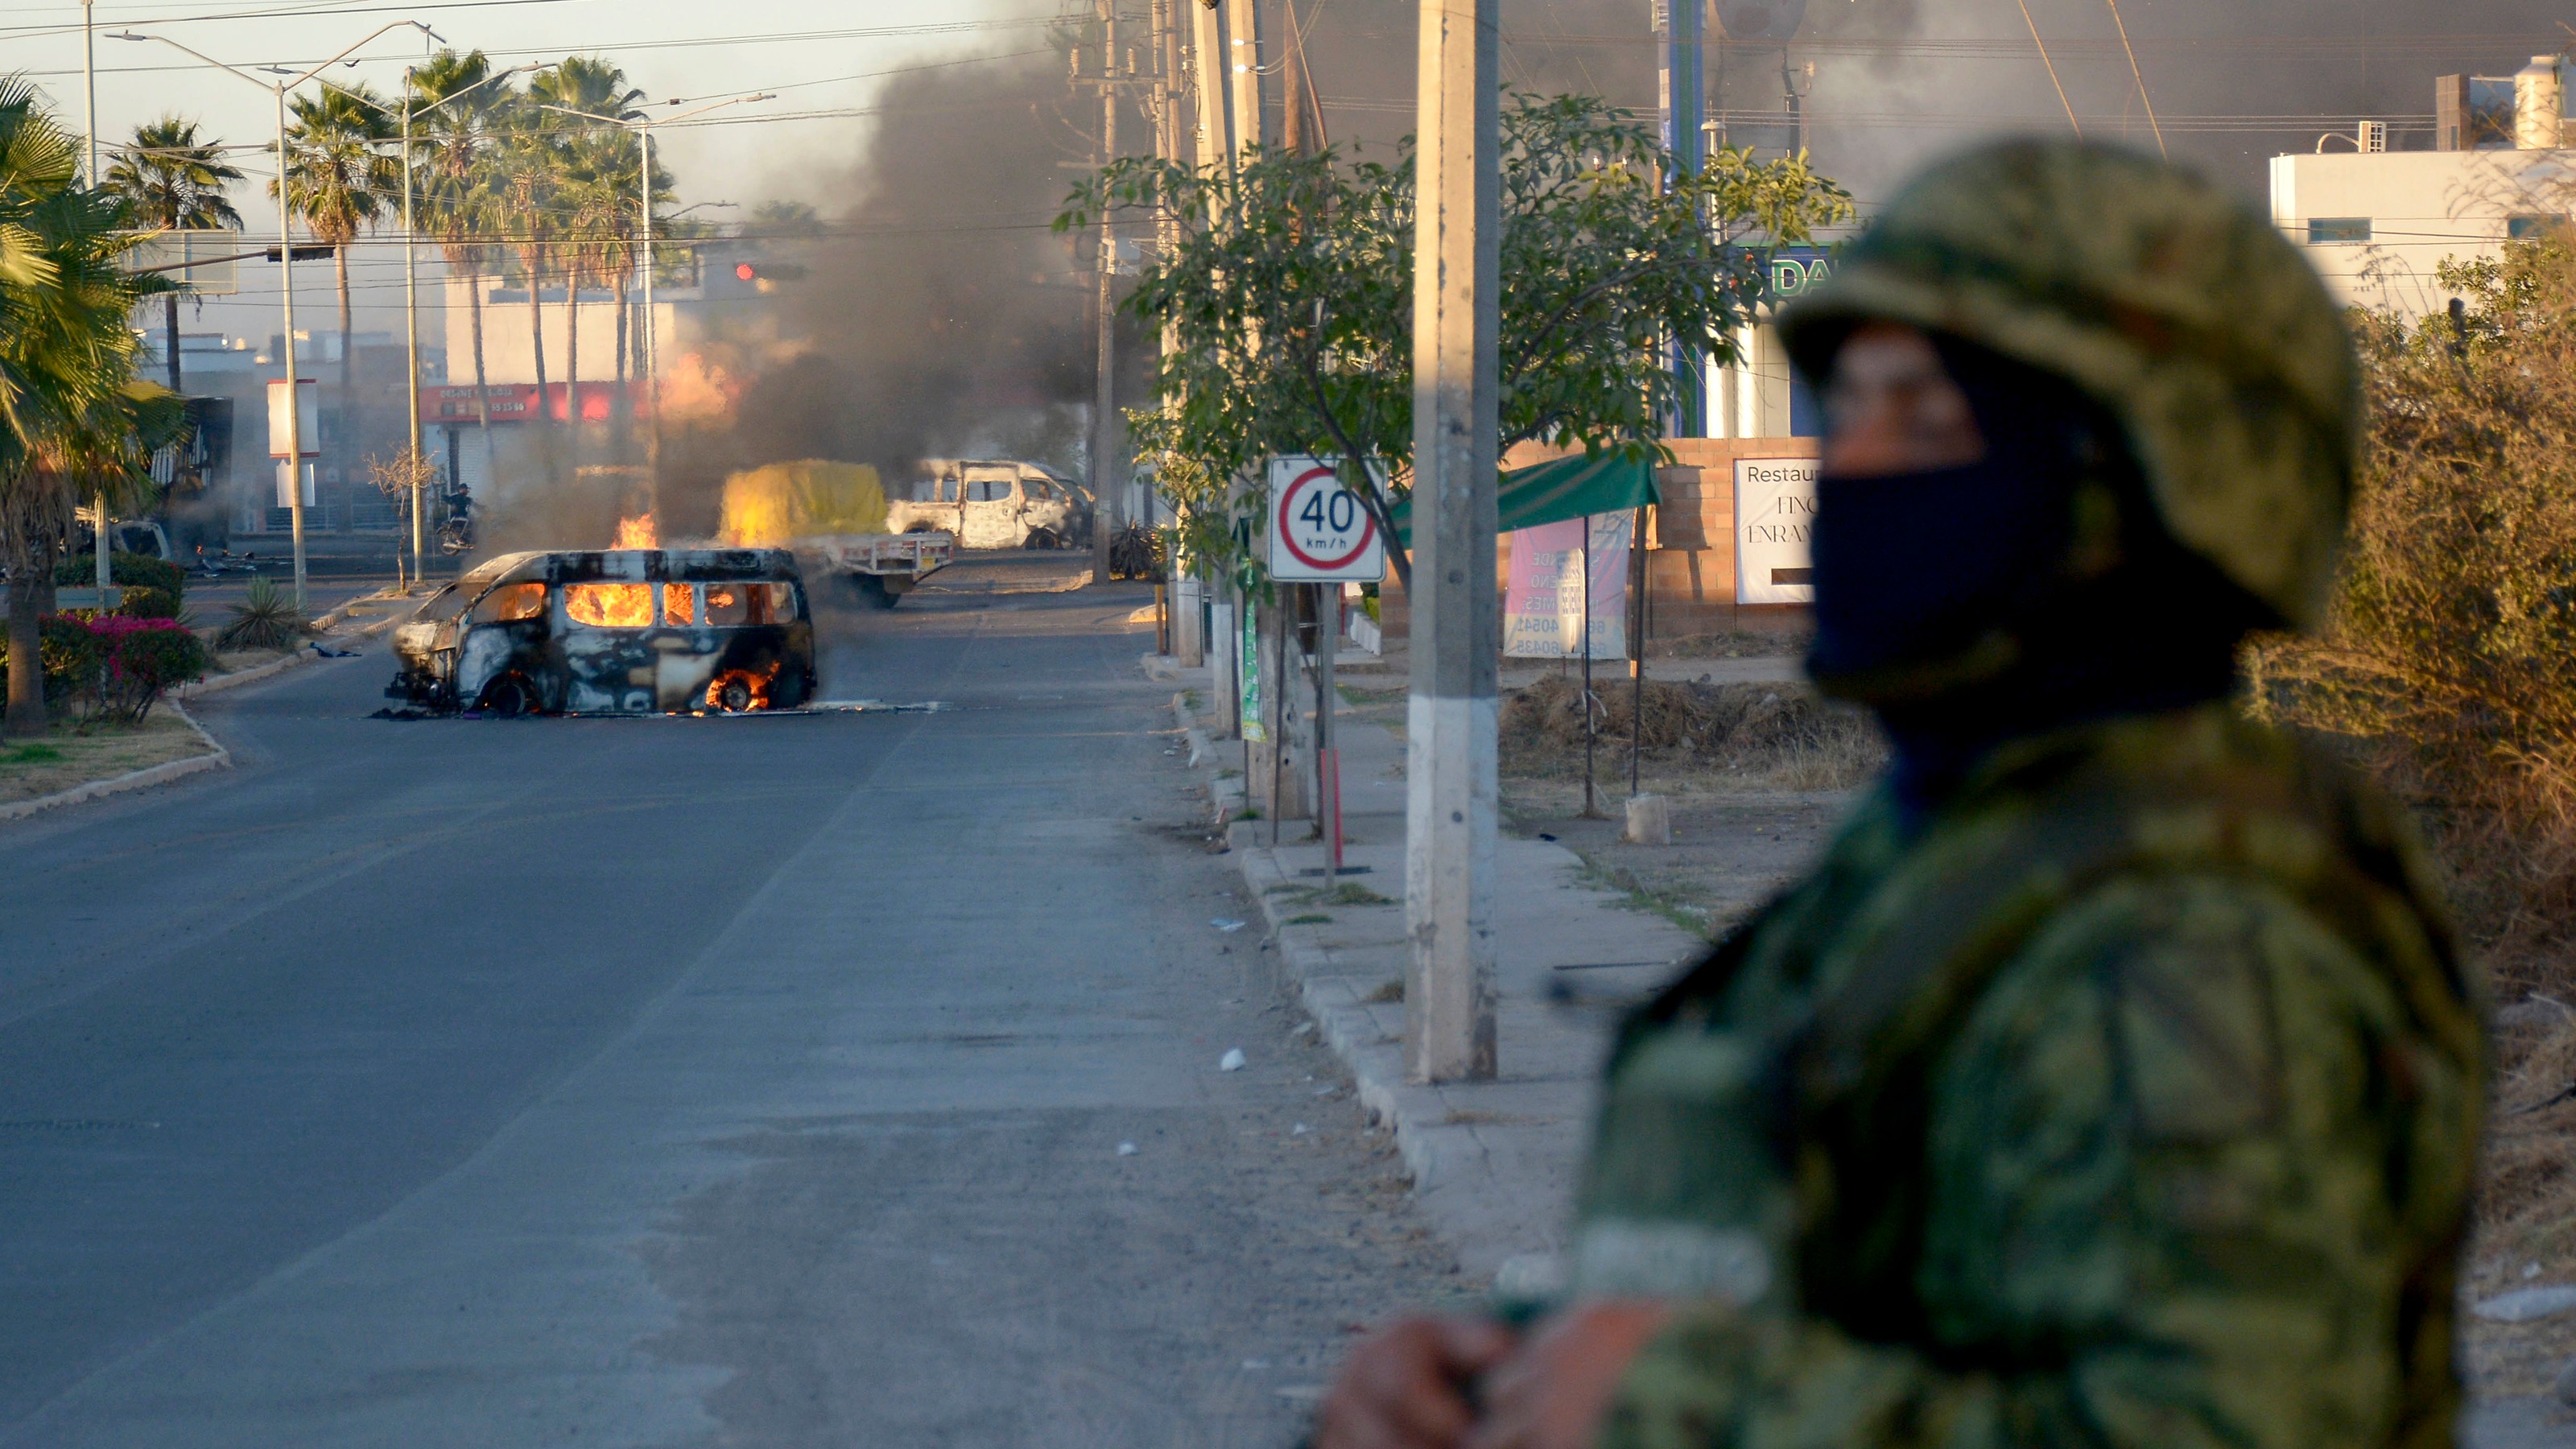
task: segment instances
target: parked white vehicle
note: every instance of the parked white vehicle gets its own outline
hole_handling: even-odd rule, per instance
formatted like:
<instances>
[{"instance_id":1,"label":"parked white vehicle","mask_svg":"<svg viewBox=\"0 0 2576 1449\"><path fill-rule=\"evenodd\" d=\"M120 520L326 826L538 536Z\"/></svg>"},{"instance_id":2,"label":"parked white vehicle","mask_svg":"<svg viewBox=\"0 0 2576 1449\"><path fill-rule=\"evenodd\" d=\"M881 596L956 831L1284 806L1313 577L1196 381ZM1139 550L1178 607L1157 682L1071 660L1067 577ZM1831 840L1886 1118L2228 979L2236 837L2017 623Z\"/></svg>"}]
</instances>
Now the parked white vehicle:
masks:
<instances>
[{"instance_id":1,"label":"parked white vehicle","mask_svg":"<svg viewBox=\"0 0 2576 1449\"><path fill-rule=\"evenodd\" d=\"M910 498L889 498L886 528L895 533L947 532L955 536L960 547L974 549L1073 547L1088 541L1093 502L1084 488L1038 465L1014 460L924 459L921 466L924 475L912 485Z\"/></svg>"}]
</instances>

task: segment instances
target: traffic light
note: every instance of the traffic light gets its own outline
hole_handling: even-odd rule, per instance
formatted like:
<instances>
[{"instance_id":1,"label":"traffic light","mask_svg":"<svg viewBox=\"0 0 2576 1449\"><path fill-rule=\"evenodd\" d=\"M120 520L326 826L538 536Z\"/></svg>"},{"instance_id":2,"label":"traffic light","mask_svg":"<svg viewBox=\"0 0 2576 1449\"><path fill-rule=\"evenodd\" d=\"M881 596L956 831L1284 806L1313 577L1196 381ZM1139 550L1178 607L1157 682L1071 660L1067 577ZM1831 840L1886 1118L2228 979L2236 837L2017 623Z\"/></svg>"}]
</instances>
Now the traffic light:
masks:
<instances>
[{"instance_id":1,"label":"traffic light","mask_svg":"<svg viewBox=\"0 0 2576 1449\"><path fill-rule=\"evenodd\" d=\"M807 274L804 266L764 260L742 260L733 265L733 274L738 281L750 284L763 294L771 292L779 282L800 280Z\"/></svg>"}]
</instances>

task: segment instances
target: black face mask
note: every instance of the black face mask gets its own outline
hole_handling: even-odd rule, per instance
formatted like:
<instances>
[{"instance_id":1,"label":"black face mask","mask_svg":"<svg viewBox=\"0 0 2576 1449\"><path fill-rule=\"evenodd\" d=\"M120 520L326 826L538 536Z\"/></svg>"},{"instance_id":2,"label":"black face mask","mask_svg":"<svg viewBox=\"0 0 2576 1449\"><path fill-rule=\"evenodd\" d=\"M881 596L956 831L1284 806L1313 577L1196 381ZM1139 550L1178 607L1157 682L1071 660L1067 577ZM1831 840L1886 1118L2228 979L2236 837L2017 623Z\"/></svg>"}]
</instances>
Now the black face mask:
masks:
<instances>
[{"instance_id":1,"label":"black face mask","mask_svg":"<svg viewBox=\"0 0 2576 1449\"><path fill-rule=\"evenodd\" d=\"M1949 660L1967 653L2023 600L2048 588L2068 550L2072 508L2068 480L1990 447L1987 457L1972 464L1930 471L1867 477L1820 476L1812 547L1816 630L1809 668L1821 680L1862 680Z\"/></svg>"},{"instance_id":2,"label":"black face mask","mask_svg":"<svg viewBox=\"0 0 2576 1449\"><path fill-rule=\"evenodd\" d=\"M1949 338L1935 336L1947 370L1966 394L1987 446L1985 458L1960 467L1875 477L1820 476L1813 542L1816 630L1808 670L1826 690L1871 705L1896 738L1899 793L1933 794L1994 742L2095 717L2170 708L2221 697L2232 687L2234 646L2246 631L2271 623L2270 611L2163 530L2116 420L2065 380Z\"/></svg>"}]
</instances>

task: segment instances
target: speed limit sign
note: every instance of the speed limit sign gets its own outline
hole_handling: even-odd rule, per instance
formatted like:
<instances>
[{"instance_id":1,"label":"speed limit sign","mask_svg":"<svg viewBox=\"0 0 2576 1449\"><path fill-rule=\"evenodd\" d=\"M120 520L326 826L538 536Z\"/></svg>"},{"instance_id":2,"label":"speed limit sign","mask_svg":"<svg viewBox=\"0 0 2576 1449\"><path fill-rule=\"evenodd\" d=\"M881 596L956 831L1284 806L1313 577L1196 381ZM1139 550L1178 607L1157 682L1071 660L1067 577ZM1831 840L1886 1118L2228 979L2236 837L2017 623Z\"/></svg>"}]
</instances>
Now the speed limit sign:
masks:
<instances>
[{"instance_id":1,"label":"speed limit sign","mask_svg":"<svg viewBox=\"0 0 2576 1449\"><path fill-rule=\"evenodd\" d=\"M1360 498L1342 485L1335 460L1312 457L1276 457L1268 465L1271 500L1269 571L1272 579L1283 582L1377 581L1383 578L1385 567L1384 536Z\"/></svg>"}]
</instances>

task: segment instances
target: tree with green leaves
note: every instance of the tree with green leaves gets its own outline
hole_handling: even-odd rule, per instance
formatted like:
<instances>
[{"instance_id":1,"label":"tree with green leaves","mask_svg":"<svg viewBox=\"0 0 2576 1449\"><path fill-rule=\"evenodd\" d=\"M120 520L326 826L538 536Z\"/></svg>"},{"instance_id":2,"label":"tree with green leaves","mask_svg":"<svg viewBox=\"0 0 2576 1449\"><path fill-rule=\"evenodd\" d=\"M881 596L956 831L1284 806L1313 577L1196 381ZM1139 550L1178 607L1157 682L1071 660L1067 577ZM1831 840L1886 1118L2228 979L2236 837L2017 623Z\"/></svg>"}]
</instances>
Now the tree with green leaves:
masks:
<instances>
[{"instance_id":1,"label":"tree with green leaves","mask_svg":"<svg viewBox=\"0 0 2576 1449\"><path fill-rule=\"evenodd\" d=\"M346 89L333 82L312 96L299 96L290 103L293 120L287 130L285 175L289 207L316 239L334 249L340 341L338 445L344 461L353 459L358 430L353 382L350 248L359 234L375 225L390 206L398 207L401 181L400 158L386 149L399 135L396 119L387 102L362 83ZM271 181L269 195L276 196L278 182Z\"/></svg>"},{"instance_id":2,"label":"tree with green leaves","mask_svg":"<svg viewBox=\"0 0 2576 1449\"><path fill-rule=\"evenodd\" d=\"M417 224L436 238L449 270L465 279L478 416L488 472L493 461L483 316L484 278L502 216L494 162L496 116L506 112L511 98L507 83L491 84L490 63L482 50L463 53L449 47L410 74Z\"/></svg>"},{"instance_id":3,"label":"tree with green leaves","mask_svg":"<svg viewBox=\"0 0 2576 1449\"><path fill-rule=\"evenodd\" d=\"M226 194L229 184L243 179L243 173L223 160L220 144L199 140L197 123L173 114L140 126L104 175L105 188L123 199L133 223L167 233L240 228L243 221ZM183 391L179 325L180 287L173 287L162 295L167 386L174 394Z\"/></svg>"},{"instance_id":4,"label":"tree with green leaves","mask_svg":"<svg viewBox=\"0 0 2576 1449\"><path fill-rule=\"evenodd\" d=\"M532 78L529 91L532 102L560 109L540 112L550 122L542 134L547 142L556 238L554 253L565 282L567 424L577 462L579 445L579 292L584 281L598 277L620 231L626 133L612 122L633 118L642 90L630 87L622 70L601 57L573 56Z\"/></svg>"},{"instance_id":5,"label":"tree with green leaves","mask_svg":"<svg viewBox=\"0 0 2576 1449\"><path fill-rule=\"evenodd\" d=\"M0 78L0 566L7 569L8 702L0 733L22 737L46 732L38 614L78 499L104 491L113 505L148 491L150 453L179 435L185 420L176 396L133 376L137 341L126 323L134 304L169 287L165 279L125 272L120 259L137 244L121 198L78 186L77 146L22 77Z\"/></svg>"},{"instance_id":6,"label":"tree with green leaves","mask_svg":"<svg viewBox=\"0 0 2576 1449\"><path fill-rule=\"evenodd\" d=\"M1055 224L1060 231L1088 227L1106 210L1164 209L1176 222L1177 244L1143 268L1127 307L1174 338L1156 366L1154 405L1128 414L1133 436L1185 517L1190 551L1251 579L1258 575L1242 544L1264 498L1239 482L1265 454L1318 453L1342 456L1350 484L1391 540L1393 505L1411 486L1415 164L1409 137L1392 165L1321 151L1256 148L1232 165L1205 170L1158 158L1123 158L1078 184ZM1760 298L1767 249L1805 241L1852 216L1849 195L1798 157L1759 162L1749 150L1721 149L1697 172L1681 171L1650 128L1596 97L1510 95L1502 119L1499 449L1528 442L1655 455L1676 393L1665 350L1676 337L1722 362L1735 360L1735 335ZM1398 577L1410 584L1410 559L1390 548Z\"/></svg>"}]
</instances>

